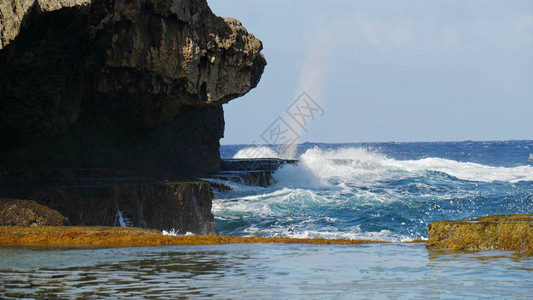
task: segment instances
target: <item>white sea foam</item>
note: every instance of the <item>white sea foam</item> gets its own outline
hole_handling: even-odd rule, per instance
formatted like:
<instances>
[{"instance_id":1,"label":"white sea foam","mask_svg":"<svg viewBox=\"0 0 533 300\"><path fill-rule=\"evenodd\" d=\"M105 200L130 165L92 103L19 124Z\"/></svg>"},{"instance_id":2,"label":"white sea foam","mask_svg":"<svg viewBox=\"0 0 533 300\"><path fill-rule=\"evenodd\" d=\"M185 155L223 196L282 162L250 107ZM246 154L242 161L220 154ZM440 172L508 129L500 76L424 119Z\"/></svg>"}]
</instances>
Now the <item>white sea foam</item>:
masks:
<instances>
[{"instance_id":1,"label":"white sea foam","mask_svg":"<svg viewBox=\"0 0 533 300\"><path fill-rule=\"evenodd\" d=\"M426 158L419 160L414 160L400 161L390 160L385 164L391 167L397 167L409 172L428 171L435 171L444 173L463 180L485 182L491 182L498 181L515 183L522 181L533 181L533 166L503 167L496 167L468 162L461 162L439 158Z\"/></svg>"},{"instance_id":2,"label":"white sea foam","mask_svg":"<svg viewBox=\"0 0 533 300\"><path fill-rule=\"evenodd\" d=\"M324 150L313 147L300 156L298 166L285 166L276 172L274 176L280 186L313 186L322 185L326 186L335 181L337 186L347 182L357 183L367 186L385 180L410 176L422 175L428 171L441 172L463 180L483 182L491 182L498 181L515 183L521 181L533 181L533 166L503 167L497 167L468 162L462 162L440 158L427 158L416 160L397 160L389 158L375 151L361 148L345 148L334 150Z\"/></svg>"},{"instance_id":3,"label":"white sea foam","mask_svg":"<svg viewBox=\"0 0 533 300\"><path fill-rule=\"evenodd\" d=\"M269 147L265 146L258 146L254 147L248 147L240 150L235 154L233 158L239 159L248 158L279 158L280 156L276 151Z\"/></svg>"},{"instance_id":4,"label":"white sea foam","mask_svg":"<svg viewBox=\"0 0 533 300\"><path fill-rule=\"evenodd\" d=\"M506 182L533 181L533 166L498 167L469 162L461 162L437 157L414 160L399 160L390 158L376 150L352 147L333 150L313 148L300 155L298 165L285 165L274 174L275 185L267 188L246 186L229 183L234 190L217 193L217 200L213 204L213 212L223 224L229 224L224 234L295 237L299 238L310 237L383 240L403 242L421 238L427 222L444 214L464 214L466 209L472 209L472 215L478 205L485 203L475 203L475 199L486 198L483 190L451 184L444 174L459 179L475 182ZM355 218L368 229L363 230L353 225ZM386 227L375 226L380 222L391 222ZM366 212L377 215L367 217ZM267 153L274 150L262 149Z\"/></svg>"},{"instance_id":5,"label":"white sea foam","mask_svg":"<svg viewBox=\"0 0 533 300\"><path fill-rule=\"evenodd\" d=\"M349 231L340 231L334 228L322 228L318 230L304 229L296 229L292 227L273 227L263 228L255 226L252 226L244 230L245 236L262 236L279 237L302 238L316 238L335 239L358 240L374 240L396 242L407 242L419 239L425 239L425 237L419 236L410 236L393 233L388 230L382 230L378 232L362 232L359 226L356 226Z\"/></svg>"},{"instance_id":6,"label":"white sea foam","mask_svg":"<svg viewBox=\"0 0 533 300\"><path fill-rule=\"evenodd\" d=\"M164 230L162 232L163 235L170 236L175 236L186 235L184 236L194 235L194 234L190 232L186 232L185 234L179 234L179 230L172 229L168 231Z\"/></svg>"},{"instance_id":7,"label":"white sea foam","mask_svg":"<svg viewBox=\"0 0 533 300\"><path fill-rule=\"evenodd\" d=\"M179 230L172 229L168 231L164 230L162 232L163 235L170 236L178 236L179 234Z\"/></svg>"},{"instance_id":8,"label":"white sea foam","mask_svg":"<svg viewBox=\"0 0 533 300\"><path fill-rule=\"evenodd\" d=\"M261 194L238 197L213 202L212 211L215 215L224 215L227 213L242 215L252 215L258 217L267 218L279 215L283 215L283 213L274 211L270 208L278 204L294 202L292 198L299 191L286 188ZM307 191L305 192L312 193L311 191Z\"/></svg>"}]
</instances>

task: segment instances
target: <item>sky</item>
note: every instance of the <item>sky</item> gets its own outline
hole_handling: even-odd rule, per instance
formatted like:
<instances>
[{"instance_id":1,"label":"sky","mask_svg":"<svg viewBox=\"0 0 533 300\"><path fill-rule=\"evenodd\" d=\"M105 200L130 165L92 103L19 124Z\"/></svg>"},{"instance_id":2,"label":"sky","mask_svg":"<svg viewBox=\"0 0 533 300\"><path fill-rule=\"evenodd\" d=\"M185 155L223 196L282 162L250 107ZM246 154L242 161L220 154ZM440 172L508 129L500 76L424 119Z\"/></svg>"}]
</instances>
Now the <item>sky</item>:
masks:
<instances>
[{"instance_id":1,"label":"sky","mask_svg":"<svg viewBox=\"0 0 533 300\"><path fill-rule=\"evenodd\" d=\"M236 18L265 45L263 51L268 63L258 87L244 96L224 105L226 129L222 144L265 144L265 133L281 120L292 129L301 142L343 143L348 142L391 142L533 139L533 1L504 0L368 1L339 0L321 1L295 0L208 0L211 9L219 16ZM304 92L312 101L307 100L307 122L294 124L295 116L286 110L293 103L300 103Z\"/></svg>"}]
</instances>

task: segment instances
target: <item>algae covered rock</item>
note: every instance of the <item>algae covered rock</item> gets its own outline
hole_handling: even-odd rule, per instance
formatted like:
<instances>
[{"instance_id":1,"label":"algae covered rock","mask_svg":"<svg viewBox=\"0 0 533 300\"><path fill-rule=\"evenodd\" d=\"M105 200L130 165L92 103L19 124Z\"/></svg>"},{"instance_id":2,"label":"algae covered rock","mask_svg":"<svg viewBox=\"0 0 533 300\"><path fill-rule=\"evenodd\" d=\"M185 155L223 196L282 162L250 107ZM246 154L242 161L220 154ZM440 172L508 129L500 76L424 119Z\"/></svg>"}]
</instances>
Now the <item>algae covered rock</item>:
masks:
<instances>
[{"instance_id":1,"label":"algae covered rock","mask_svg":"<svg viewBox=\"0 0 533 300\"><path fill-rule=\"evenodd\" d=\"M76 227L72 226L66 227L0 227L0 246L70 246L107 247L135 247L158 246L205 245L236 244L278 243L330 245L336 244L347 245L353 245L377 243L386 243L381 241L336 239L304 238L304 239L280 237L244 237L213 235L180 235L176 236L164 235L156 230L124 227L120 228L114 227Z\"/></svg>"},{"instance_id":2,"label":"algae covered rock","mask_svg":"<svg viewBox=\"0 0 533 300\"><path fill-rule=\"evenodd\" d=\"M61 226L68 225L67 219L57 211L31 200L21 200L0 198L0 226Z\"/></svg>"},{"instance_id":3,"label":"algae covered rock","mask_svg":"<svg viewBox=\"0 0 533 300\"><path fill-rule=\"evenodd\" d=\"M521 214L519 215L502 215L482 217L474 220L444 221L440 221L431 223L428 228L428 239L427 248L440 249L444 248L453 250L468 251L503 250L516 251L533 256L533 214Z\"/></svg>"}]
</instances>

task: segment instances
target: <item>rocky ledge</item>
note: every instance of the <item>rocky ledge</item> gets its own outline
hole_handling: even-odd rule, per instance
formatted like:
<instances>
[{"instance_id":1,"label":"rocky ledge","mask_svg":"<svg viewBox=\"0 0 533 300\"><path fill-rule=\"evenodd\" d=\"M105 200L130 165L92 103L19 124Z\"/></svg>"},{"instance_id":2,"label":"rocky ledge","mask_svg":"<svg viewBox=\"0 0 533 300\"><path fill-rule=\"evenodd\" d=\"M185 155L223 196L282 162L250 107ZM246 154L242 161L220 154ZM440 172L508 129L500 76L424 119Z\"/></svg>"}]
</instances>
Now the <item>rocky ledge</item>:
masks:
<instances>
[{"instance_id":1,"label":"rocky ledge","mask_svg":"<svg viewBox=\"0 0 533 300\"><path fill-rule=\"evenodd\" d=\"M229 190L232 188L225 183L229 182L233 182L246 185L267 187L274 183L273 174L279 169L287 165L296 165L298 160L274 158L258 158L256 159L224 159L222 162L222 167L220 171L206 179L211 183L213 187L221 191Z\"/></svg>"},{"instance_id":2,"label":"rocky ledge","mask_svg":"<svg viewBox=\"0 0 533 300\"><path fill-rule=\"evenodd\" d=\"M196 234L217 234L214 224L214 218L211 212L213 193L208 183L203 181L161 181L151 178L136 177L116 171L99 169L79 170L31 171L13 171L0 174L0 197L27 199L37 202L40 206L44 205L64 215L71 225L96 226L128 226L173 231L183 234L189 232ZM14 223L10 224L0 216L0 224L9 225L32 225L21 223ZM36 224L37 225L64 225L54 223ZM21 214L22 212L12 212L11 215Z\"/></svg>"},{"instance_id":3,"label":"rocky ledge","mask_svg":"<svg viewBox=\"0 0 533 300\"><path fill-rule=\"evenodd\" d=\"M155 230L132 228L94 227L0 227L0 246L52 246L71 247L75 246L96 247L131 247L154 246L193 245L236 244L271 243L326 244L324 245L337 244L350 245L380 243L388 243L381 241L359 240L331 239L309 238L305 239L274 237L234 237L218 235L188 235L174 236L164 235Z\"/></svg>"},{"instance_id":4,"label":"rocky ledge","mask_svg":"<svg viewBox=\"0 0 533 300\"><path fill-rule=\"evenodd\" d=\"M511 251L517 251L524 254L533 255L533 214L524 214L520 215L507 215L489 216L471 220L449 221L444 221L434 222L429 225L428 232L428 239L427 248L440 249L448 249L462 251L508 250Z\"/></svg>"}]
</instances>

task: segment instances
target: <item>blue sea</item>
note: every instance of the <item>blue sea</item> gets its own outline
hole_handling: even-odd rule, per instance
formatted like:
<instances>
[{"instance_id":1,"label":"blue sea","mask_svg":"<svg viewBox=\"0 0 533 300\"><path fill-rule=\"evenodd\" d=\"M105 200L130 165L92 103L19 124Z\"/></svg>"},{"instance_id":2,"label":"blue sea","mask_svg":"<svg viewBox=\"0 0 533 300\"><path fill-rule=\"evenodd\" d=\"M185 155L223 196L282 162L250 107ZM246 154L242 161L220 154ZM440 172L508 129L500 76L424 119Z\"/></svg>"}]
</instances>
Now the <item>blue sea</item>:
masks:
<instances>
[{"instance_id":1,"label":"blue sea","mask_svg":"<svg viewBox=\"0 0 533 300\"><path fill-rule=\"evenodd\" d=\"M111 249L6 248L0 248L0 298L39 298L95 299L138 298L296 299L530 299L533 294L533 257L502 251L471 253L456 253L445 250L428 250L423 243L402 243L427 237L426 225L435 220L462 219L498 214L533 213L533 163L527 161L533 150L533 141L412 143L300 144L296 152L298 164L284 166L273 174L274 184L268 188L247 186L229 182L232 191L216 192L213 207L217 228L222 234L244 236L312 237L386 240L400 242L392 244L345 245L301 245L279 244L194 246ZM234 145L220 147L223 158L284 157L281 150L267 146Z\"/></svg>"},{"instance_id":2,"label":"blue sea","mask_svg":"<svg viewBox=\"0 0 533 300\"><path fill-rule=\"evenodd\" d=\"M213 209L216 219L216 226L222 234L245 235L363 239L376 239L394 241L408 241L427 238L427 227L430 222L438 220L468 219L482 216L500 214L533 213L533 163L527 160L533 151L533 141L468 142L331 144L304 143L298 146L296 157L299 161L296 166L286 165L274 174L275 185L266 188L232 184L233 190L216 194ZM279 157L276 147L239 145L221 147L222 158L240 158Z\"/></svg>"}]
</instances>

